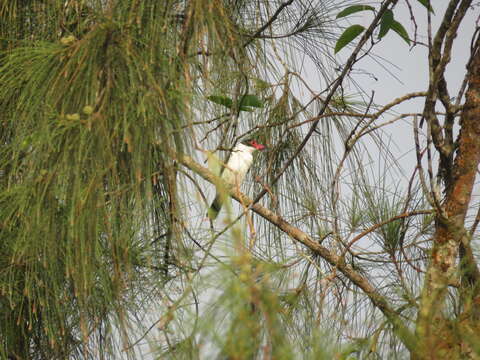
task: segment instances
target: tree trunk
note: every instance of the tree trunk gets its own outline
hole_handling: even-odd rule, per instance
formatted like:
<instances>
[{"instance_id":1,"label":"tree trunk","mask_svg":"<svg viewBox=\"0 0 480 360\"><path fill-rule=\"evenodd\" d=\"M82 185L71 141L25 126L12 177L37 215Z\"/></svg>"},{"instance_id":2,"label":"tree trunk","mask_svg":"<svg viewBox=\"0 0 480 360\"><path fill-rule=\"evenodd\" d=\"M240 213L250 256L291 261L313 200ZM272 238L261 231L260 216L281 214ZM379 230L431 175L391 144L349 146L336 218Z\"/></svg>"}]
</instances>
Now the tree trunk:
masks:
<instances>
[{"instance_id":1,"label":"tree trunk","mask_svg":"<svg viewBox=\"0 0 480 360\"><path fill-rule=\"evenodd\" d=\"M480 157L480 54L478 40L475 47L477 51L473 54L468 68L469 76L465 107L461 115L457 154L453 168L453 183L447 194L442 207L444 215L437 213L431 258L425 279L417 321L416 333L418 340L418 350L412 355L412 359L441 359L476 358L469 344L478 340L478 319L470 315L478 312L479 300L477 285L471 283L478 273L478 269L473 257L469 257L471 235L465 227L465 219L470 202ZM463 313L456 319L445 308L449 283L457 282L462 277L461 286L468 287L472 291L463 291ZM466 255L459 265L457 259L460 246L463 250L460 255ZM463 281L466 277L471 281Z\"/></svg>"}]
</instances>

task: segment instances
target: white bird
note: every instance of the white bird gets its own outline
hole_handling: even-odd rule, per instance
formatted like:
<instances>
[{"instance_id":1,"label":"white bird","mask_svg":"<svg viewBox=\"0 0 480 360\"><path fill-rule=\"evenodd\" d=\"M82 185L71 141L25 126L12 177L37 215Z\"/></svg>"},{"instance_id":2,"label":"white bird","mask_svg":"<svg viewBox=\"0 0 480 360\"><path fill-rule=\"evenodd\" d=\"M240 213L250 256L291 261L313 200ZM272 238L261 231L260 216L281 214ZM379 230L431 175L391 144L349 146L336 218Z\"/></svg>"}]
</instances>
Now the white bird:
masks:
<instances>
[{"instance_id":1,"label":"white bird","mask_svg":"<svg viewBox=\"0 0 480 360\"><path fill-rule=\"evenodd\" d=\"M247 140L238 144L234 147L221 175L221 177L227 184L231 185L240 186L253 161L253 153L257 150L261 150L266 149L264 145L258 143L254 140ZM216 219L220 211L226 196L222 192L217 190L216 196L209 209L207 215L212 220Z\"/></svg>"}]
</instances>

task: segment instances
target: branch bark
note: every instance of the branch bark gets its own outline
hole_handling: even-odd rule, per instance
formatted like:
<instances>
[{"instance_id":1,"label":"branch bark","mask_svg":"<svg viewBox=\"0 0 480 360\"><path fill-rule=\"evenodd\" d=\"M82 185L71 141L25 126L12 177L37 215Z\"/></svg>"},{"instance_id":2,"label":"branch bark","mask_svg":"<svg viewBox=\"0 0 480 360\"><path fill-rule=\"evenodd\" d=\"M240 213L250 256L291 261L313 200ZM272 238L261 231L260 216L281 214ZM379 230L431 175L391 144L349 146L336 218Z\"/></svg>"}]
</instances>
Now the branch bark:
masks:
<instances>
[{"instance_id":1,"label":"branch bark","mask_svg":"<svg viewBox=\"0 0 480 360\"><path fill-rule=\"evenodd\" d=\"M471 199L477 170L480 162L480 103L480 48L480 43L477 39L476 50L473 54L469 69L469 88L466 95L466 103L460 119L460 132L458 136L458 149L452 172L452 183L442 207L446 218L437 217L431 257L427 272L421 299L420 310L418 315L416 332L420 342L420 351L418 359L444 359L446 354L460 354L462 345L452 330L452 322L443 313L448 284L454 277L459 275L461 268L457 263L458 249L463 246L468 250L471 237L465 226L465 219ZM468 256L464 258L471 263L467 268L469 274L473 274L474 279L478 273L478 269L473 257ZM471 304L480 303L478 284L474 284L477 290L470 294L473 298Z\"/></svg>"},{"instance_id":2,"label":"branch bark","mask_svg":"<svg viewBox=\"0 0 480 360\"><path fill-rule=\"evenodd\" d=\"M405 325L397 313L388 302L386 298L376 290L374 286L363 276L346 263L342 257L335 254L325 247L322 246L307 234L286 221L279 215L257 203L253 203L253 200L237 190L235 186L229 186L218 177L186 155L176 154L171 154L177 161L209 182L215 184L219 184L228 191L229 195L244 206L251 207L253 211L283 231L294 240L299 242L308 248L314 253L322 258L340 271L345 276L363 291L369 297L372 302L386 317L392 324L395 331L406 347L411 351L415 349L415 340L413 334Z\"/></svg>"},{"instance_id":3,"label":"branch bark","mask_svg":"<svg viewBox=\"0 0 480 360\"><path fill-rule=\"evenodd\" d=\"M454 40L457 34L458 28L471 4L472 0L462 0L460 4L458 0L451 0L448 6L441 24L432 43L429 44L429 85L428 94L425 100L424 111L424 119L426 119L431 131L433 142L440 156L441 173L448 192L450 191L452 180L451 166L453 158L454 146L451 131L452 114L447 120L447 124L443 128L435 113L435 106L439 97L444 103L447 113L451 113L454 109L447 96L446 86L444 76L445 69L451 58L451 52Z\"/></svg>"}]
</instances>

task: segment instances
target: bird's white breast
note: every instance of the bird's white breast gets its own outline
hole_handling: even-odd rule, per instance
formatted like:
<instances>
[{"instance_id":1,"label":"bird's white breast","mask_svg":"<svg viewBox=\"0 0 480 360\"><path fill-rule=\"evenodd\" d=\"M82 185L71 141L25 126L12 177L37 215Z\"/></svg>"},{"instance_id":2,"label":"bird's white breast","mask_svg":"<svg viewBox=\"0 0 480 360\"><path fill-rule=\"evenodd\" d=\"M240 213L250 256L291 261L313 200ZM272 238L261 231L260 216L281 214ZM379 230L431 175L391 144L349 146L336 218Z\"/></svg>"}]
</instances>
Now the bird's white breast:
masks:
<instances>
[{"instance_id":1,"label":"bird's white breast","mask_svg":"<svg viewBox=\"0 0 480 360\"><path fill-rule=\"evenodd\" d=\"M230 184L239 186L242 182L245 176L253 161L253 156L250 150L246 147L241 144L234 148L222 175L223 180Z\"/></svg>"}]
</instances>

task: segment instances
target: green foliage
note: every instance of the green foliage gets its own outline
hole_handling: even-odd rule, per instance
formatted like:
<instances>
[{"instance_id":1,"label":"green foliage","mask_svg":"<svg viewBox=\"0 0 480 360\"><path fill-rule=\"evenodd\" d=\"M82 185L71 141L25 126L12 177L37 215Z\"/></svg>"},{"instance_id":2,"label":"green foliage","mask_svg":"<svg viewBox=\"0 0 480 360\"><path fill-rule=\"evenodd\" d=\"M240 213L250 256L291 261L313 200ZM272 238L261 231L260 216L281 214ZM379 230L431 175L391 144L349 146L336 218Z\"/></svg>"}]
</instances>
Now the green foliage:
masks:
<instances>
[{"instance_id":1,"label":"green foliage","mask_svg":"<svg viewBox=\"0 0 480 360\"><path fill-rule=\"evenodd\" d=\"M357 36L361 34L365 29L363 26L359 25L352 25L345 30L339 38L335 46L335 53L339 52L340 50L354 40Z\"/></svg>"},{"instance_id":2,"label":"green foliage","mask_svg":"<svg viewBox=\"0 0 480 360\"><path fill-rule=\"evenodd\" d=\"M213 12L195 12L195 20L187 38L178 37L175 2L142 2L118 1L108 12L101 2L63 7L63 2L51 2L37 8L38 12L27 12L33 5L21 4L15 11L33 24L44 26L46 35L35 26L31 28L3 29L2 37L17 37L1 55L0 73L2 108L2 177L0 222L3 241L0 250L4 262L0 271L0 300L2 311L0 338L7 351L19 351L45 354L45 359L66 358L77 351L79 344L92 345L91 334L98 334L106 339L97 351L112 352L115 333L124 333L131 318L147 301L150 289L160 289L170 257L181 256L185 247L180 236L174 236L170 204L179 202L175 187L170 180L175 174L175 166L168 154L173 149L180 152L189 147L188 138L176 136L177 131L188 119L187 109L196 88L186 80L195 73L195 60L188 55L196 48L196 40L210 32L210 49L221 53L237 46L235 37L216 37L219 33L230 34L234 25L224 14L219 2ZM56 17L67 21L68 32L57 37L52 34ZM245 107L259 107L256 97L247 97ZM167 240L153 242L161 233L171 233ZM31 36L39 37L38 41L21 41ZM227 56L219 59L234 66ZM8 21L15 22L18 18L10 17Z\"/></svg>"},{"instance_id":3,"label":"green foliage","mask_svg":"<svg viewBox=\"0 0 480 360\"><path fill-rule=\"evenodd\" d=\"M0 140L0 225L0 359L15 356L24 359L103 359L134 356L133 338L147 331L147 321L138 319L138 315L163 308L167 297L174 298L179 287L187 293L192 269L201 268L195 249L184 220L191 220L189 209L191 199L181 187L184 180L171 153L191 153L199 133L210 134L212 139L233 139L250 126L255 112L269 111L266 96L272 96L271 84L263 78L270 67L258 39L250 42L250 35L263 25L261 17L252 16L255 1L192 0L188 1L69 1L55 0L50 2L27 1L0 1ZM263 318L273 321L266 327L249 329L236 321L229 332L245 334L244 345L232 336L218 348L254 351L260 337L267 333L276 346L271 350L277 358L293 358L293 345L280 330L282 307L274 292L262 283L259 292ZM294 24L294 36L323 31L326 25L318 20L327 15L307 6ZM202 125L192 130L192 123L212 115L217 109L208 106L206 95L214 93L207 100L231 109L235 106L247 121L238 122L237 114L232 114L210 127ZM234 278L238 303L244 302L235 316L250 316L245 295L257 286L251 281ZM178 343L178 352L195 356L195 338L187 334ZM288 17L283 16L278 20L288 34ZM265 1L265 15L274 11L274 4ZM325 41L304 37L303 42ZM259 338L247 338L258 330Z\"/></svg>"},{"instance_id":4,"label":"green foliage","mask_svg":"<svg viewBox=\"0 0 480 360\"><path fill-rule=\"evenodd\" d=\"M379 39L383 38L388 32L391 29L397 33L407 44L410 44L410 40L407 32L403 25L394 19L393 12L390 10L386 10L386 11L382 18L381 23L380 30L378 36Z\"/></svg>"},{"instance_id":5,"label":"green foliage","mask_svg":"<svg viewBox=\"0 0 480 360\"><path fill-rule=\"evenodd\" d=\"M339 13L338 12L337 19L340 18L345 17L358 12L363 11L369 10L370 11L374 11L375 9L374 7L367 5L353 5L346 8Z\"/></svg>"},{"instance_id":6,"label":"green foliage","mask_svg":"<svg viewBox=\"0 0 480 360\"><path fill-rule=\"evenodd\" d=\"M380 28L378 32L378 39L382 39L389 31L391 29L397 33L407 44L410 44L410 39L406 30L403 25L394 19L394 15L392 10L388 9L383 14L380 23ZM339 52L344 47L354 40L359 35L365 30L363 26L356 24L358 25L352 25L344 31L337 41L335 48L335 53ZM361 11L369 10L370 11L375 11L375 8L367 5L353 5L346 8L337 14L337 19L345 17ZM419 0L423 5L429 8L429 4L423 0Z\"/></svg>"},{"instance_id":7,"label":"green foliage","mask_svg":"<svg viewBox=\"0 0 480 360\"><path fill-rule=\"evenodd\" d=\"M362 191L369 206L365 209L365 219L370 227L371 226L385 222L388 222L375 231L378 237L378 242L386 252L393 253L398 250L402 240L403 220L388 221L401 212L403 204L398 200L403 198L401 194L396 194L394 190L389 191L389 189L380 187L387 185L382 184L378 187L365 186Z\"/></svg>"},{"instance_id":8,"label":"green foliage","mask_svg":"<svg viewBox=\"0 0 480 360\"><path fill-rule=\"evenodd\" d=\"M302 288L283 294L280 290L281 279L286 274L283 268L273 263L255 261L248 253L239 250L238 255L232 257L227 272L219 269L213 273L212 280L217 286L220 293L219 297L214 301L215 307L209 311L209 315L202 319L199 326L199 335L204 339L213 339L220 349L220 357L226 357L240 359L248 359L265 356L277 359L296 359L302 348L309 349L305 353L305 358L318 359L330 359L333 355L334 346L316 331L314 335L306 338L300 343L294 343L290 326L293 320L293 314L301 309L304 305L302 301ZM217 324L216 328L212 329L211 324Z\"/></svg>"},{"instance_id":9,"label":"green foliage","mask_svg":"<svg viewBox=\"0 0 480 360\"><path fill-rule=\"evenodd\" d=\"M231 108L233 104L233 100L229 97L214 95L212 95L208 97L209 100L213 102L224 106L228 108Z\"/></svg>"},{"instance_id":10,"label":"green foliage","mask_svg":"<svg viewBox=\"0 0 480 360\"><path fill-rule=\"evenodd\" d=\"M378 34L378 38L380 39L384 37L390 29L394 20L393 12L390 10L386 10L382 17L380 24L380 29Z\"/></svg>"},{"instance_id":11,"label":"green foliage","mask_svg":"<svg viewBox=\"0 0 480 360\"><path fill-rule=\"evenodd\" d=\"M277 292L272 291L269 281L269 273L268 264L253 264L247 256L241 256L234 260L236 266L231 267L234 271L238 269L238 276L233 277L225 288L226 292L220 302L227 301L223 304L228 310L229 325L225 328L226 332L218 337L222 339L221 349L224 354L230 357L245 359L249 359L259 353L266 351L271 351L273 357L280 359L293 359L292 346L288 340L288 330L282 326L281 315L283 310L279 301ZM261 343L262 338L266 338L266 342L271 349L262 350Z\"/></svg>"},{"instance_id":12,"label":"green foliage","mask_svg":"<svg viewBox=\"0 0 480 360\"><path fill-rule=\"evenodd\" d=\"M239 102L238 107L240 111L246 111L250 112L255 110L251 108L262 108L264 105L262 101L255 95L249 94L242 96ZM213 102L224 106L230 109L233 107L234 103L233 99L229 97L217 95L212 95L207 97L207 99Z\"/></svg>"},{"instance_id":13,"label":"green foliage","mask_svg":"<svg viewBox=\"0 0 480 360\"><path fill-rule=\"evenodd\" d=\"M434 14L434 10L432 6L431 5L431 1L429 0L416 0L420 3L426 8L427 8L428 11L432 12L432 14Z\"/></svg>"},{"instance_id":14,"label":"green foliage","mask_svg":"<svg viewBox=\"0 0 480 360\"><path fill-rule=\"evenodd\" d=\"M391 25L391 29L395 31L405 42L410 45L410 39L408 34L406 30L403 26L403 25L398 22L395 20L394 19Z\"/></svg>"},{"instance_id":15,"label":"green foliage","mask_svg":"<svg viewBox=\"0 0 480 360\"><path fill-rule=\"evenodd\" d=\"M241 99L240 104L241 107L249 107L262 108L264 105L262 101L256 96L255 95L247 94L248 95L244 95Z\"/></svg>"}]
</instances>

